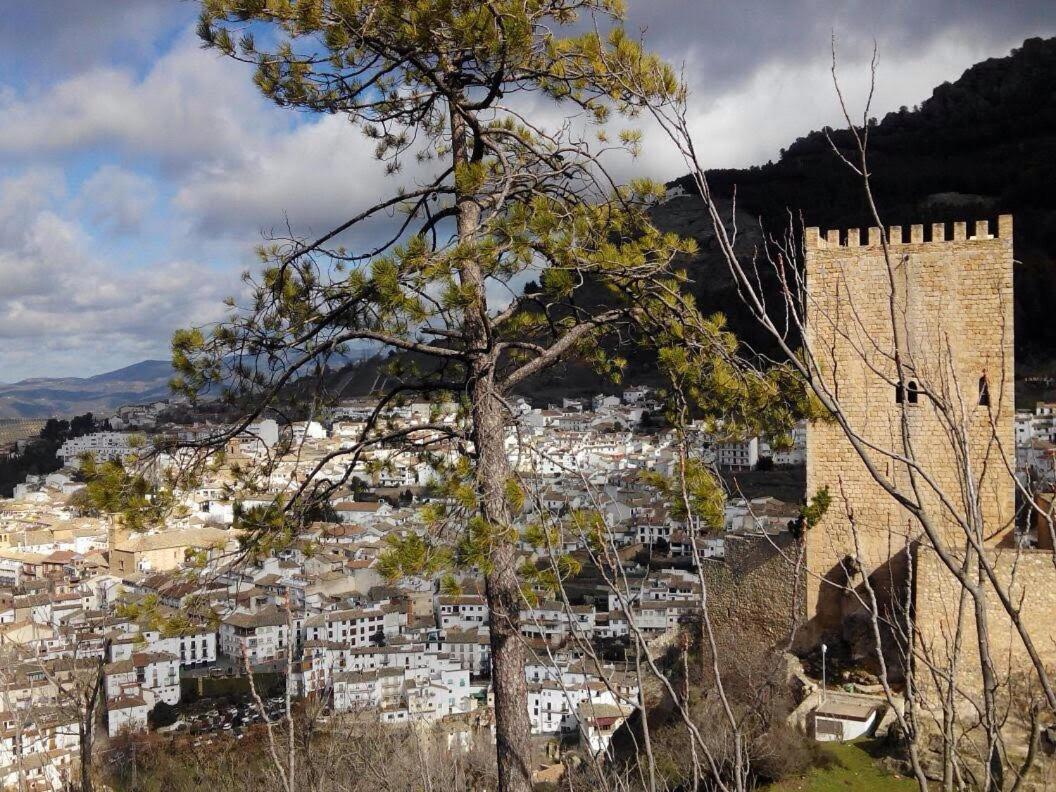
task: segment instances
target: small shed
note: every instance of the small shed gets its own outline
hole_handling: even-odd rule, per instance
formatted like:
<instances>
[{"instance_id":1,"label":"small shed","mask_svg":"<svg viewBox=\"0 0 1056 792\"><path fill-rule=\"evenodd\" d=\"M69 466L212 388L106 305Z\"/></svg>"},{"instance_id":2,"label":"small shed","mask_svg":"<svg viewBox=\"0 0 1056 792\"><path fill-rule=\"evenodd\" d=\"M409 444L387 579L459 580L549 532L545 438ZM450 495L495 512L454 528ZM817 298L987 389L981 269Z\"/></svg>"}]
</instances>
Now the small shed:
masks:
<instances>
[{"instance_id":1,"label":"small shed","mask_svg":"<svg viewBox=\"0 0 1056 792\"><path fill-rule=\"evenodd\" d=\"M831 699L820 703L813 713L814 733L816 741L847 741L865 735L876 722L878 706L871 702Z\"/></svg>"}]
</instances>

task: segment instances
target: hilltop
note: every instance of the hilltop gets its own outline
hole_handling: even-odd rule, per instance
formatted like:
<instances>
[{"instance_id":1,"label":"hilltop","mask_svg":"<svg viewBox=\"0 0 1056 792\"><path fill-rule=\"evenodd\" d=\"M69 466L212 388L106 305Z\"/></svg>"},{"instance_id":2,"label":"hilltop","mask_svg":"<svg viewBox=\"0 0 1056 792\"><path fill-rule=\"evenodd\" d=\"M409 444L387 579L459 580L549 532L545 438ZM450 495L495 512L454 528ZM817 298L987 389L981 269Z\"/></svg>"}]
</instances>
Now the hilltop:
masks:
<instances>
[{"instance_id":1,"label":"hilltop","mask_svg":"<svg viewBox=\"0 0 1056 792\"><path fill-rule=\"evenodd\" d=\"M1056 39L1032 38L1005 57L988 59L969 68L958 80L941 84L916 108L904 107L872 122L869 134L873 188L884 223L891 225L991 218L1005 212L1015 214L1015 296L1017 369L1022 374L1055 370L1056 324L1050 321L1056 307L1056 194L1050 186L1056 182ZM860 179L837 159L823 130L812 132L788 145L777 162L746 169L712 170L707 175L714 195L729 198L736 191L738 207L773 232L787 227L790 212L805 224L831 228L874 226L864 200ZM729 278L705 253L698 264L709 278ZM833 142L850 156L853 144L848 130L832 131ZM689 176L677 181L685 190L696 192ZM657 219L662 226L671 227L663 213Z\"/></svg>"},{"instance_id":2,"label":"hilltop","mask_svg":"<svg viewBox=\"0 0 1056 792\"><path fill-rule=\"evenodd\" d=\"M870 124L873 187L884 222L889 225L991 218L1006 211L1015 214L1015 296L1017 376L1056 373L1056 324L1049 320L1056 310L1056 192L1048 186L1056 182L1056 39L1030 39L1006 57L986 60L968 69L957 81L942 84L916 108L904 108ZM724 215L729 217L732 195L736 194L739 253L748 257L761 244L763 233L782 234L793 217L797 227L816 225L826 228L865 227L873 225L863 197L861 183L833 152L824 131L819 129L792 142L776 162L745 169L716 169L706 174ZM710 222L690 176L673 181L688 195L661 203L652 210L653 221L662 229L697 239L700 253L684 263L697 302L706 312L721 311L747 347L763 354L777 354L772 343L743 308L728 268L716 249ZM617 388L582 365L570 361L538 376L521 388L521 393L543 401L613 391ZM361 395L376 387L383 377L379 358L344 370L332 382L345 395ZM624 382L657 385L655 368L648 356L626 347L619 352L630 359ZM848 151L852 144L848 131L836 130L830 133L837 146Z\"/></svg>"},{"instance_id":3,"label":"hilltop","mask_svg":"<svg viewBox=\"0 0 1056 792\"><path fill-rule=\"evenodd\" d=\"M873 186L884 222L891 225L989 218L1008 211L1015 215L1015 296L1017 375L1056 374L1056 324L1049 320L1056 311L1056 195L1049 185L1056 183L1056 39L1033 38L1005 57L988 59L971 67L956 81L941 84L916 108L905 107L871 123L870 138ZM745 169L716 169L707 173L713 192L726 206L736 190L740 251L748 256L760 243L763 231L778 234L786 229L791 215L798 224L835 228L872 226L859 181L832 151L824 130L817 130L790 143L776 162ZM149 360L90 378L39 378L0 386L0 418L31 418L87 412L104 413L126 403L166 398L171 369L167 361ZM698 304L706 311L722 311L746 346L764 353L774 353L772 346L743 308L724 261L714 248L712 230L690 176L675 181L691 195L659 204L652 212L658 227L698 239L700 254L685 263ZM521 389L539 400L578 396L616 389L584 366L571 362L544 373ZM361 395L378 386L384 377L378 358L344 368L331 382L346 396ZM655 368L647 356L630 349L626 382L657 384ZM852 143L848 132L836 129L830 133L837 146L849 152Z\"/></svg>"}]
</instances>

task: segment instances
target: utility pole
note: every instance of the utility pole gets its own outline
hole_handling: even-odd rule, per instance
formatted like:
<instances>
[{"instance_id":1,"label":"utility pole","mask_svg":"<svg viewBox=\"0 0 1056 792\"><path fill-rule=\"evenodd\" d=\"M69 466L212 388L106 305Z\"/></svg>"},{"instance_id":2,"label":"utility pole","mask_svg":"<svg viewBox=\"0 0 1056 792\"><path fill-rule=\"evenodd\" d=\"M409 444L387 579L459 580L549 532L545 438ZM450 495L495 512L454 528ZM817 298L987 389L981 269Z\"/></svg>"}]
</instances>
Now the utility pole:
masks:
<instances>
[{"instance_id":1,"label":"utility pole","mask_svg":"<svg viewBox=\"0 0 1056 792\"><path fill-rule=\"evenodd\" d=\"M822 660L822 692L821 699L824 703L826 696L826 663L827 645L824 643L821 644Z\"/></svg>"}]
</instances>

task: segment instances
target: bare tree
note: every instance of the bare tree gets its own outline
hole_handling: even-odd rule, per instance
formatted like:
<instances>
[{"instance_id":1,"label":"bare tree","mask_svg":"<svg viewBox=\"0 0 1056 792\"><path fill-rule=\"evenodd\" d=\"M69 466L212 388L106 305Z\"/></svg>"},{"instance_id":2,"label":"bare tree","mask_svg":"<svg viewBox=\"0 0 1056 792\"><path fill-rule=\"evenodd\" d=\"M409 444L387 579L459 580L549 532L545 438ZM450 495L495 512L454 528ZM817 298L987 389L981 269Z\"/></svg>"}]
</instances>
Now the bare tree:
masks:
<instances>
[{"instance_id":1,"label":"bare tree","mask_svg":"<svg viewBox=\"0 0 1056 792\"><path fill-rule=\"evenodd\" d=\"M834 154L860 179L872 226L868 245L883 261L877 292L866 294L834 266L830 275L807 282L803 265L819 249L858 246L858 230L846 241L807 229L805 249L793 227L785 236L764 235L764 244L747 257L735 248L736 232L713 196L688 123L686 95L672 96L669 103L650 103L651 114L684 157L715 230L718 250L727 264L747 309L809 386L841 438L882 497L906 516L899 524L872 525L858 491L841 493L839 506L812 541L831 541L849 549L835 576L814 574L820 591L852 599L863 611L873 636L871 652L880 666L887 696L895 704L891 682L904 683L885 665L884 646L895 645L904 658L906 708L896 710L909 744L913 772L922 790L928 784L921 754L929 719L938 719L945 787L977 786L989 790L1018 788L1036 757L1037 703L1015 712L1009 696L1020 657L1049 719L1056 713L1056 701L1042 649L1051 639L1038 619L1032 619L1017 571L1023 551L1013 539L1011 496L1018 488L1033 513L1046 513L1016 481L1009 429L1012 404L1010 320L988 314L990 337L999 336L989 369L966 372L960 344L972 342L939 332L923 333L913 322L913 288L907 289L910 253L902 244L924 242L924 230L914 227L911 239L903 240L901 229L885 229L872 189L869 152L871 90L860 121L852 120L838 79L834 47L833 84L848 128L838 137L830 135ZM833 365L842 358L888 388L898 405L891 432L885 435L872 416L853 406L855 389ZM929 580L928 607L940 602L953 608L940 633L922 634L911 589L921 564L944 573ZM889 551L884 559L864 545L863 532L885 538ZM769 268L778 284L777 299L765 290L758 274ZM999 236L1010 249L1011 222L1002 221ZM899 573L878 572L882 561L905 565ZM974 238L988 239L986 224L980 224ZM955 240L965 240L964 223L954 229ZM935 227L935 242L945 239L945 228ZM995 640L995 630L1012 638ZM918 597L926 583L915 582ZM931 435L924 434L924 413Z\"/></svg>"}]
</instances>

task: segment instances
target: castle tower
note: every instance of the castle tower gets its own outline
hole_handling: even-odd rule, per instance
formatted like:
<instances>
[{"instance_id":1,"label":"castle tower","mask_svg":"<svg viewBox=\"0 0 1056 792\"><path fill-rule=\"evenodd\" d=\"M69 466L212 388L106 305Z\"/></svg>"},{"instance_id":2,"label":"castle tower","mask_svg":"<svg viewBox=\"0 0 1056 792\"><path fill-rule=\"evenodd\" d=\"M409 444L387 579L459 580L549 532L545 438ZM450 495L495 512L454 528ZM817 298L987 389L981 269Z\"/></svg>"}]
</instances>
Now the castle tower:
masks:
<instances>
[{"instance_id":1,"label":"castle tower","mask_svg":"<svg viewBox=\"0 0 1056 792\"><path fill-rule=\"evenodd\" d=\"M807 334L821 378L840 405L850 427L869 451L876 472L902 489L910 486L907 465L898 459L905 449L903 428L922 476L928 476L956 507L944 508L938 495L924 484L922 496L937 529L954 547L963 550L964 532L954 521L975 488L990 544L1009 540L1014 520L1014 488L1007 464L1014 465L1013 288L1012 217L1004 215L993 235L987 222L977 222L970 234L965 224L912 226L907 239L899 227L890 228L886 257L879 229L870 229L864 243L857 228L846 232L806 229L805 245ZM816 421L808 430L807 495L827 487L832 500L826 515L806 535L807 616L815 626L814 635L836 629L861 604L839 587L860 585L862 575L869 575L881 599L891 596L906 575L906 547L922 534L922 525L876 482L839 424ZM952 406L967 439L971 476L965 476L956 451L957 431L936 407L936 400Z\"/></svg>"}]
</instances>

